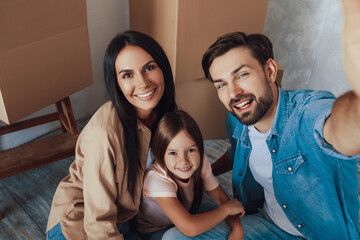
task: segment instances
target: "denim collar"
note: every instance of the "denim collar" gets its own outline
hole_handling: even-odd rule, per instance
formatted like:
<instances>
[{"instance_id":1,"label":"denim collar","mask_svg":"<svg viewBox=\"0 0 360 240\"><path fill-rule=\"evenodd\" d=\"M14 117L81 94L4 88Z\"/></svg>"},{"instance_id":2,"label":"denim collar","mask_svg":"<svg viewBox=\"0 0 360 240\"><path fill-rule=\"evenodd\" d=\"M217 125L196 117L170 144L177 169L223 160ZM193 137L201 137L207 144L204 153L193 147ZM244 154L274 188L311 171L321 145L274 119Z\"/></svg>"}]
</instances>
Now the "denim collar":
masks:
<instances>
[{"instance_id":1,"label":"denim collar","mask_svg":"<svg viewBox=\"0 0 360 240\"><path fill-rule=\"evenodd\" d=\"M276 112L271 131L269 137L270 139L272 135L280 136L281 135L289 117L289 97L286 91L285 91L278 87L278 99Z\"/></svg>"}]
</instances>

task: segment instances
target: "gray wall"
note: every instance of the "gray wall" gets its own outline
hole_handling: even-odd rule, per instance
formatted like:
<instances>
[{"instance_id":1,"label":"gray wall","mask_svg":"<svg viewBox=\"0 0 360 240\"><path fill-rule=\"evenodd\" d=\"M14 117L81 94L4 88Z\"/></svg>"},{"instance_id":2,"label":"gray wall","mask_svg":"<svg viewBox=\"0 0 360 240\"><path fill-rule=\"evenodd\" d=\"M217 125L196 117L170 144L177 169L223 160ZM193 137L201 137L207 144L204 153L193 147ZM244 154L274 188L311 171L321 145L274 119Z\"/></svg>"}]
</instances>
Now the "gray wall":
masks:
<instances>
[{"instance_id":1,"label":"gray wall","mask_svg":"<svg viewBox=\"0 0 360 240\"><path fill-rule=\"evenodd\" d=\"M129 29L129 8L127 0L108 0L104 1L94 0L87 0L87 12L89 36L93 78L94 82L93 85L77 93L70 96L74 113L76 119L82 119L91 115L106 101L105 96L105 87L103 81L102 63L105 50L108 43L114 37L116 33ZM24 143L61 126L55 122L9 134L0 136L0 150L10 148ZM45 114L56 111L55 106L50 106L27 117L29 118ZM0 121L0 126L6 125Z\"/></svg>"},{"instance_id":2,"label":"gray wall","mask_svg":"<svg viewBox=\"0 0 360 240\"><path fill-rule=\"evenodd\" d=\"M270 39L273 42L275 58L284 68L283 85L283 89L304 89L329 90L337 96L350 89L345 77L342 65L341 35L342 19L342 9L339 0L316 1L312 0L269 0L269 4L268 9L264 32Z\"/></svg>"}]
</instances>

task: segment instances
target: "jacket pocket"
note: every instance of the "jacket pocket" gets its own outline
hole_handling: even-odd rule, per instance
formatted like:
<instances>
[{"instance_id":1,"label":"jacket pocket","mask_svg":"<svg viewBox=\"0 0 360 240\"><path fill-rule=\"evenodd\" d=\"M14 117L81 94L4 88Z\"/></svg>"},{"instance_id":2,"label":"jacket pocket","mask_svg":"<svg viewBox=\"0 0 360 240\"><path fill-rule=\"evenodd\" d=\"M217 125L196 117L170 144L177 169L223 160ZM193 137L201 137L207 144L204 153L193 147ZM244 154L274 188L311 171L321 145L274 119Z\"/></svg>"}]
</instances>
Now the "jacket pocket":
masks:
<instances>
[{"instance_id":1,"label":"jacket pocket","mask_svg":"<svg viewBox=\"0 0 360 240\"><path fill-rule=\"evenodd\" d=\"M287 188L293 193L299 194L311 191L318 184L321 179L319 174L310 162L306 159L299 153L291 156L283 159L278 162L274 165L276 176L273 177L278 186L282 186Z\"/></svg>"}]
</instances>

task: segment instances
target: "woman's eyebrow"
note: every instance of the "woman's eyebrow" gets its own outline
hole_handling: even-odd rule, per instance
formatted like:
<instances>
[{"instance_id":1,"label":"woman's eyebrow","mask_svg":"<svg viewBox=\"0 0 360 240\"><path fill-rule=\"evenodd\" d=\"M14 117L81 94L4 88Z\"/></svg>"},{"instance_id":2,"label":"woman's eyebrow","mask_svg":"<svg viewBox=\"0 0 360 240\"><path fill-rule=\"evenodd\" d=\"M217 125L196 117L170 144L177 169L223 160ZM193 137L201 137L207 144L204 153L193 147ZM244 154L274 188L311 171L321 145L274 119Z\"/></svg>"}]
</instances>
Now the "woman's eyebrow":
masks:
<instances>
[{"instance_id":1,"label":"woman's eyebrow","mask_svg":"<svg viewBox=\"0 0 360 240\"><path fill-rule=\"evenodd\" d=\"M142 68L145 69L148 65L152 63L157 63L153 60L150 60L150 61L144 64Z\"/></svg>"},{"instance_id":2,"label":"woman's eyebrow","mask_svg":"<svg viewBox=\"0 0 360 240\"><path fill-rule=\"evenodd\" d=\"M143 65L142 69L145 69L149 64L154 63L156 62L153 60L151 60L149 61ZM119 75L124 72L129 73L127 72L132 72L132 70L128 69L121 69L123 70L119 71L118 75Z\"/></svg>"},{"instance_id":3,"label":"woman's eyebrow","mask_svg":"<svg viewBox=\"0 0 360 240\"><path fill-rule=\"evenodd\" d=\"M128 69L124 69L122 70L117 74L119 75L124 72L127 73L133 71Z\"/></svg>"}]
</instances>

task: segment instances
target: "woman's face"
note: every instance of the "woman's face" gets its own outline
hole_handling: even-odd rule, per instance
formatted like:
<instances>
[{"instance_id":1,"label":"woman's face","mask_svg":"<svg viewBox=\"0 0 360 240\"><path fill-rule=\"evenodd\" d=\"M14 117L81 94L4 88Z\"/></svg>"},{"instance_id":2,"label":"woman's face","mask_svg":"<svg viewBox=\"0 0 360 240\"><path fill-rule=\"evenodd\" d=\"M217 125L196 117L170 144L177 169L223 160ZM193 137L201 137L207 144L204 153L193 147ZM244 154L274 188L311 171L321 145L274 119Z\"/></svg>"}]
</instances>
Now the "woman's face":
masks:
<instances>
[{"instance_id":1,"label":"woman's face","mask_svg":"<svg viewBox=\"0 0 360 240\"><path fill-rule=\"evenodd\" d=\"M143 119L148 119L153 110L159 102L164 92L164 81L163 72L154 60L151 55L140 47L136 46L127 46L121 50L118 55L115 62L115 68L117 76L117 80L120 88L126 98L135 108L138 118Z\"/></svg>"},{"instance_id":2,"label":"woman's face","mask_svg":"<svg viewBox=\"0 0 360 240\"><path fill-rule=\"evenodd\" d=\"M165 164L167 168L173 175L177 179L186 183L198 168L200 164L200 153L195 141L193 139L185 130L181 130L170 142L166 150L164 158Z\"/></svg>"}]
</instances>

